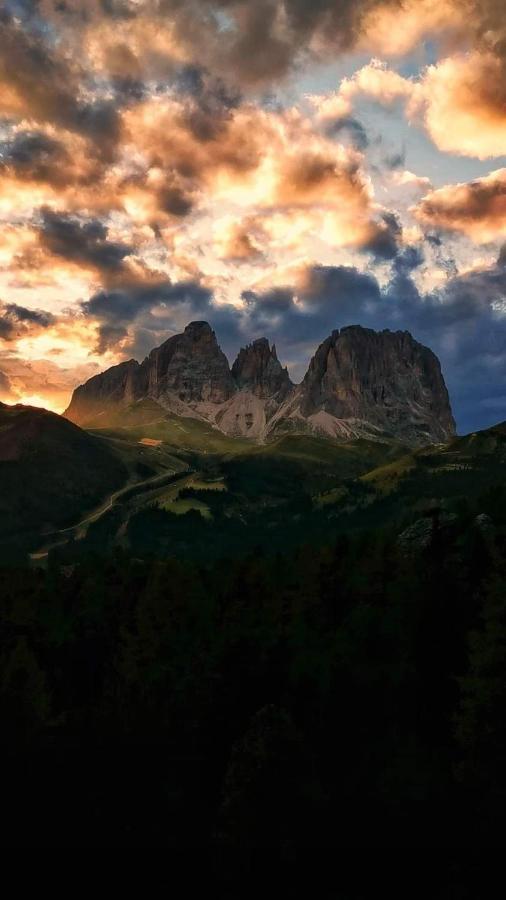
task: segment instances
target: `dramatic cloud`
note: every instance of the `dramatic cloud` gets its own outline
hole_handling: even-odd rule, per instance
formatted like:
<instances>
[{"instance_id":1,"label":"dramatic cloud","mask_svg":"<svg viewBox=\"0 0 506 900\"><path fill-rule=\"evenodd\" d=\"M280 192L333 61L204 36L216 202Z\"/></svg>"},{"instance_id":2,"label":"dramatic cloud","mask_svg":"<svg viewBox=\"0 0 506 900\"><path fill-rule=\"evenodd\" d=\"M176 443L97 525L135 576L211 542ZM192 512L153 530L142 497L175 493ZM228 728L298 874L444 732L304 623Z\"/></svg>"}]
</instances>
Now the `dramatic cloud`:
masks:
<instances>
[{"instance_id":1,"label":"dramatic cloud","mask_svg":"<svg viewBox=\"0 0 506 900\"><path fill-rule=\"evenodd\" d=\"M316 267L308 269L298 285L259 294L249 292L246 298L248 325L257 334L265 329L278 347L280 358L291 364L292 373L301 378L316 339L321 340L334 328L357 323L377 329L410 330L416 338L432 347L440 356L462 430L487 424L492 408L496 418L506 418L506 400L503 381L506 368L506 269L500 259L495 265L448 279L442 289L428 293L420 293L411 275L424 262L418 248L408 248L395 259L390 281L382 289L373 276L362 273L351 267Z\"/></svg>"},{"instance_id":2,"label":"dramatic cloud","mask_svg":"<svg viewBox=\"0 0 506 900\"><path fill-rule=\"evenodd\" d=\"M100 155L110 156L118 136L119 121L115 103L105 99L86 99L85 85L86 75L76 64L72 55L44 40L40 33L34 34L23 28L16 18L10 16L7 11L0 14L0 85L1 91L0 110L3 115L50 123L83 134L93 142L95 151Z\"/></svg>"},{"instance_id":3,"label":"dramatic cloud","mask_svg":"<svg viewBox=\"0 0 506 900\"><path fill-rule=\"evenodd\" d=\"M42 212L42 222L39 233L39 239L41 246L52 254L68 261L93 268L103 275L116 273L122 269L124 258L131 254L133 248L125 244L108 240L108 229L101 221L92 219L81 221L76 218L56 213L45 208Z\"/></svg>"},{"instance_id":4,"label":"dramatic cloud","mask_svg":"<svg viewBox=\"0 0 506 900\"><path fill-rule=\"evenodd\" d=\"M423 125L438 148L442 151L482 159L503 155L506 143L506 32L504 42L490 47L486 43L480 50L452 55L425 69L418 78L405 78L379 60L374 60L350 77L344 80L335 94L311 97L321 121L328 123L351 115L353 107L359 98L365 96L387 107L399 101L405 104L406 114L410 121Z\"/></svg>"},{"instance_id":5,"label":"dramatic cloud","mask_svg":"<svg viewBox=\"0 0 506 900\"><path fill-rule=\"evenodd\" d=\"M41 310L25 308L14 303L10 303L4 304L0 302L0 340L9 341L25 335L29 332L47 328L55 322L55 317L49 312Z\"/></svg>"},{"instance_id":6,"label":"dramatic cloud","mask_svg":"<svg viewBox=\"0 0 506 900\"><path fill-rule=\"evenodd\" d=\"M184 316L201 318L205 315L212 315L212 296L210 291L196 283L190 282L172 284L169 280L146 284L126 286L122 289L109 292L102 290L81 305L84 316L98 323L97 353L103 353L107 350L120 347L129 353L140 350L137 335L139 330L144 331L144 343L148 339L150 343L145 348L146 353L167 330L173 330L173 323L184 320ZM129 328L135 322L136 328L130 333ZM179 307L179 315L174 316L174 309Z\"/></svg>"},{"instance_id":7,"label":"dramatic cloud","mask_svg":"<svg viewBox=\"0 0 506 900\"><path fill-rule=\"evenodd\" d=\"M402 227L397 217L391 213L383 213L379 222L371 223L369 235L362 245L362 249L371 253L378 260L387 260L392 259L398 254L402 236Z\"/></svg>"},{"instance_id":8,"label":"dramatic cloud","mask_svg":"<svg viewBox=\"0 0 506 900\"><path fill-rule=\"evenodd\" d=\"M445 186L426 195L415 210L418 217L423 223L437 229L463 232L476 241L487 242L506 235L506 169L500 169L483 178L470 183Z\"/></svg>"},{"instance_id":9,"label":"dramatic cloud","mask_svg":"<svg viewBox=\"0 0 506 900\"><path fill-rule=\"evenodd\" d=\"M364 246L386 228L374 202L370 183L364 171L362 153L318 132L311 120L295 109L271 111L225 99L220 104L219 128L203 128L200 121L197 127L185 101L171 96L150 99L125 113L124 120L127 139L144 160L144 172L125 180L122 189L123 207L138 220L162 227L176 217L183 218L212 197L217 204L246 211L244 217L275 241L280 241L283 233L289 242L295 228L299 234L323 233L333 246ZM251 258L260 250L257 239L243 237L238 233L230 248L219 249L221 255L232 260Z\"/></svg>"},{"instance_id":10,"label":"dramatic cloud","mask_svg":"<svg viewBox=\"0 0 506 900\"><path fill-rule=\"evenodd\" d=\"M263 226L261 216L251 216L238 223L231 217L220 222L215 230L216 246L220 258L236 264L249 263L263 259L263 246L267 247L268 236Z\"/></svg>"},{"instance_id":11,"label":"dramatic cloud","mask_svg":"<svg viewBox=\"0 0 506 900\"><path fill-rule=\"evenodd\" d=\"M359 120L350 115L330 119L325 122L325 134L329 137L336 137L342 140L349 140L352 145L359 150L366 150L369 145L369 138L366 130Z\"/></svg>"},{"instance_id":12,"label":"dramatic cloud","mask_svg":"<svg viewBox=\"0 0 506 900\"><path fill-rule=\"evenodd\" d=\"M0 147L0 174L11 173L23 180L48 182L57 184L61 183L61 177L62 167L66 167L69 161L65 148L61 143L43 132L31 131L15 133L12 140L4 142Z\"/></svg>"},{"instance_id":13,"label":"dramatic cloud","mask_svg":"<svg viewBox=\"0 0 506 900\"><path fill-rule=\"evenodd\" d=\"M498 49L499 53L485 51L451 57L428 69L423 82L423 97L425 108L425 124L431 137L441 150L483 159L504 154L506 145L506 45Z\"/></svg>"},{"instance_id":14,"label":"dramatic cloud","mask_svg":"<svg viewBox=\"0 0 506 900\"><path fill-rule=\"evenodd\" d=\"M472 401L490 417L499 414L506 391L493 388L504 376L503 330L504 302L505 178L502 159L486 169L481 161L503 154L506 147L506 25L500 0L162 0L4 0L0 17L0 394L65 407L70 389L90 373L129 356L140 356L193 318L210 319L230 355L244 341L264 333L278 342L295 377L302 376L310 349L334 327L356 321L376 327L407 328L440 352L464 420Z\"/></svg>"},{"instance_id":15,"label":"dramatic cloud","mask_svg":"<svg viewBox=\"0 0 506 900\"><path fill-rule=\"evenodd\" d=\"M87 363L73 367L70 371L49 360L39 359L27 361L14 354L3 356L0 377L0 400L9 403L21 403L35 405L43 405L47 408L57 411L64 409L68 401L69 393L75 386L97 373L98 368L96 363Z\"/></svg>"},{"instance_id":16,"label":"dramatic cloud","mask_svg":"<svg viewBox=\"0 0 506 900\"><path fill-rule=\"evenodd\" d=\"M4 11L0 15L0 71L1 105L2 114L32 118L38 121L51 121L67 126L76 124L76 98L79 92L79 82L78 73L66 58L57 54L40 38L25 30L17 20Z\"/></svg>"},{"instance_id":17,"label":"dramatic cloud","mask_svg":"<svg viewBox=\"0 0 506 900\"><path fill-rule=\"evenodd\" d=\"M322 0L309 4L304 0L189 0L166 0L136 3L100 3L95 0L68 0L63 4L55 2L43 3L44 10L58 27L81 26L94 49L97 28L108 19L112 34L100 54L102 66L119 75L127 65L135 71L146 68L151 75L160 74L178 59L199 59L206 67L210 67L247 85L263 84L284 76L298 64L315 54L324 58L335 52L350 49L356 44L365 18L376 8L390 8L399 5L398 0L342 0L338 4L333 0ZM129 55L118 48L128 47Z\"/></svg>"}]
</instances>

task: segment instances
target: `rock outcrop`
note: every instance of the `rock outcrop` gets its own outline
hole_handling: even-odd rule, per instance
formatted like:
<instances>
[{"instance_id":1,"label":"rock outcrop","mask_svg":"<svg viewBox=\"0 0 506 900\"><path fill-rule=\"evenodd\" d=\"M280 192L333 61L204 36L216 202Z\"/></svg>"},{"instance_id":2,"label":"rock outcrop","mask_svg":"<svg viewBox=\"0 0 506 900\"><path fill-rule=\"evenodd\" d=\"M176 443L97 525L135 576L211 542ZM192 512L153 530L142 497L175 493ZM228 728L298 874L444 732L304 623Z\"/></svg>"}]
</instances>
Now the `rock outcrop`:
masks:
<instances>
[{"instance_id":1,"label":"rock outcrop","mask_svg":"<svg viewBox=\"0 0 506 900\"><path fill-rule=\"evenodd\" d=\"M159 347L153 350L140 366L139 377L142 392L156 399L170 401L174 396L183 404L203 403L219 404L228 400L235 390L227 358L218 345L215 334L207 322L192 322L185 329L183 333L170 338Z\"/></svg>"},{"instance_id":2,"label":"rock outcrop","mask_svg":"<svg viewBox=\"0 0 506 900\"><path fill-rule=\"evenodd\" d=\"M184 333L173 336L151 352L142 364L132 360L113 367L94 377L75 390L65 416L79 425L99 424L109 418L112 411L129 406L137 401L148 397L158 402L163 408L178 414L188 414L188 410L199 404L219 405L229 399L235 391L227 358L219 347L214 332L206 322L192 322L185 328Z\"/></svg>"},{"instance_id":3,"label":"rock outcrop","mask_svg":"<svg viewBox=\"0 0 506 900\"><path fill-rule=\"evenodd\" d=\"M290 380L287 369L282 367L277 357L275 345L270 346L267 338L260 338L240 350L231 370L232 377L238 390L247 390L261 399L269 399L275 396L283 395L284 398L293 386Z\"/></svg>"},{"instance_id":4,"label":"rock outcrop","mask_svg":"<svg viewBox=\"0 0 506 900\"><path fill-rule=\"evenodd\" d=\"M142 396L142 389L139 382L139 371L141 367L137 361L133 359L112 367L101 373L91 378L85 383L74 390L70 405L64 415L76 424L81 426L107 424L107 420L120 409L133 403Z\"/></svg>"},{"instance_id":5,"label":"rock outcrop","mask_svg":"<svg viewBox=\"0 0 506 900\"><path fill-rule=\"evenodd\" d=\"M314 430L334 436L368 434L372 437L381 434L413 446L446 441L455 434L455 425L446 388L438 359L432 351L420 344L407 332L375 331L358 326L350 326L333 332L318 348L310 363L308 370L291 403L287 422L303 420Z\"/></svg>"},{"instance_id":6,"label":"rock outcrop","mask_svg":"<svg viewBox=\"0 0 506 900\"><path fill-rule=\"evenodd\" d=\"M241 349L231 369L210 326L205 322L191 322L181 334L173 336L151 352L141 364L131 360L94 377L75 391L65 416L80 425L107 424L114 410L115 425L123 412L141 401L149 400L158 404L162 416L165 412L204 419L227 434L264 440L287 431L310 432L342 440L358 437L398 441L411 446L445 442L456 433L447 391L437 357L407 332L375 331L357 326L350 326L333 332L318 348L300 385L294 386L267 339L261 338Z\"/></svg>"}]
</instances>

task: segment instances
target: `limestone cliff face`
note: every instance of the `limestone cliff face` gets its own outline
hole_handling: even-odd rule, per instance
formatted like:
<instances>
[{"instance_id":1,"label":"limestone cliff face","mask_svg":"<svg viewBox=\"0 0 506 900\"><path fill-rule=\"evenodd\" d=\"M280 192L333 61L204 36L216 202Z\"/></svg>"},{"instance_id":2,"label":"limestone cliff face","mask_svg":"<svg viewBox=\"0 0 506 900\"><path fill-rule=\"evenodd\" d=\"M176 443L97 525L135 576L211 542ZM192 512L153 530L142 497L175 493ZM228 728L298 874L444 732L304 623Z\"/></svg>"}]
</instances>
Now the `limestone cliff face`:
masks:
<instances>
[{"instance_id":1,"label":"limestone cliff face","mask_svg":"<svg viewBox=\"0 0 506 900\"><path fill-rule=\"evenodd\" d=\"M165 399L170 395L187 404L202 402L216 404L225 402L235 390L227 358L219 347L214 332L206 322L192 322L185 329L183 333L170 338L159 347L152 351L140 367L139 380L142 393L157 399Z\"/></svg>"},{"instance_id":2,"label":"limestone cliff face","mask_svg":"<svg viewBox=\"0 0 506 900\"><path fill-rule=\"evenodd\" d=\"M290 380L287 369L282 367L277 357L275 345L270 346L267 338L260 338L240 350L231 370L232 377L239 390L247 390L259 398L265 400L281 394L285 395L293 386Z\"/></svg>"},{"instance_id":3,"label":"limestone cliff face","mask_svg":"<svg viewBox=\"0 0 506 900\"><path fill-rule=\"evenodd\" d=\"M76 424L83 426L94 424L100 425L101 419L106 419L108 414L120 407L131 404L142 395L139 383L139 376L140 364L135 360L129 360L111 368L98 375L92 377L84 384L75 389L69 406L64 415Z\"/></svg>"},{"instance_id":4,"label":"limestone cliff face","mask_svg":"<svg viewBox=\"0 0 506 900\"><path fill-rule=\"evenodd\" d=\"M191 322L181 334L173 336L151 352L141 365L133 359L94 377L75 391L65 416L80 425L118 424L128 411L129 421L138 401L154 401L161 414L172 413L204 419L227 434L265 440L287 431L311 432L342 440L360 437L398 441L414 446L447 441L455 432L455 425L439 361L432 351L418 343L408 332L374 331L357 325L334 331L318 348L300 385L294 386L267 339L261 338L241 350L231 370L210 326L204 322Z\"/></svg>"},{"instance_id":5,"label":"limestone cliff face","mask_svg":"<svg viewBox=\"0 0 506 900\"><path fill-rule=\"evenodd\" d=\"M155 400L170 411L185 414L191 406L200 403L220 404L228 400L235 390L227 359L219 347L214 332L206 322L192 322L185 329L183 333L170 338L149 354L142 364L132 360L111 368L76 389L65 415L77 424L99 424L101 418L105 420L113 410L129 406L137 400L148 398Z\"/></svg>"},{"instance_id":6,"label":"limestone cliff face","mask_svg":"<svg viewBox=\"0 0 506 900\"><path fill-rule=\"evenodd\" d=\"M310 363L308 371L298 391L298 405L302 418L312 420L319 416L324 422L327 415L339 420L356 420L370 424L373 428L413 445L445 441L455 434L455 424L451 411L448 394L438 359L432 351L420 344L408 332L374 331L356 325L333 332L319 347Z\"/></svg>"},{"instance_id":7,"label":"limestone cliff face","mask_svg":"<svg viewBox=\"0 0 506 900\"><path fill-rule=\"evenodd\" d=\"M230 400L217 409L212 419L214 424L226 434L262 440L268 435L272 419L293 390L287 369L282 367L277 357L275 346L271 346L266 338L261 338L241 349L232 367L231 373L236 391Z\"/></svg>"}]
</instances>

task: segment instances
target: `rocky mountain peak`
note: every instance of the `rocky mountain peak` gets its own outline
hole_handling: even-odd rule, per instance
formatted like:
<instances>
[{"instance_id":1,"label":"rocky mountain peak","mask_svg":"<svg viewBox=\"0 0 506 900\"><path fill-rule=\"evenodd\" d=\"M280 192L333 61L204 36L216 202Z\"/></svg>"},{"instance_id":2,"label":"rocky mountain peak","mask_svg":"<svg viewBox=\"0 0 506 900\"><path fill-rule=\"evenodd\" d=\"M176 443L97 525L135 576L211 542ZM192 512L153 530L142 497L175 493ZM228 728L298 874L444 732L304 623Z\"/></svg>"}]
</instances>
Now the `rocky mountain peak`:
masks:
<instances>
[{"instance_id":1,"label":"rocky mountain peak","mask_svg":"<svg viewBox=\"0 0 506 900\"><path fill-rule=\"evenodd\" d=\"M166 398L168 394L174 395L180 402L187 403L203 402L220 403L226 401L234 391L234 387L227 358L221 350L217 342L215 333L207 322L197 321L189 323L182 334L175 335L151 352L141 366L144 385L147 394L155 399Z\"/></svg>"},{"instance_id":2,"label":"rocky mountain peak","mask_svg":"<svg viewBox=\"0 0 506 900\"><path fill-rule=\"evenodd\" d=\"M420 344L406 331L374 331L355 324L332 332L316 350L302 383L295 387L277 357L275 346L262 336L241 349L231 369L210 325L203 321L194 321L153 350L141 364L133 360L115 366L76 389L66 415L77 424L86 425L121 421L125 408L134 409L139 400L153 401L167 413L203 418L226 434L263 440L288 431L317 433L341 440L363 437L385 440L393 439L413 446L444 442L455 434L455 426L439 361L432 351Z\"/></svg>"},{"instance_id":3,"label":"rocky mountain peak","mask_svg":"<svg viewBox=\"0 0 506 900\"><path fill-rule=\"evenodd\" d=\"M210 325L205 321L191 321L185 328L183 333L196 340L207 339L214 339L216 342L216 336Z\"/></svg>"},{"instance_id":4,"label":"rocky mountain peak","mask_svg":"<svg viewBox=\"0 0 506 900\"><path fill-rule=\"evenodd\" d=\"M292 386L287 369L282 367L277 357L275 346L271 347L268 340L264 337L255 340L240 351L232 367L232 377L239 390L247 390L262 399L267 399L277 395L281 392L286 393Z\"/></svg>"},{"instance_id":5,"label":"rocky mountain peak","mask_svg":"<svg viewBox=\"0 0 506 900\"><path fill-rule=\"evenodd\" d=\"M324 412L337 419L360 420L411 444L445 441L455 433L455 424L451 412L448 394L437 358L431 350L418 343L407 331L375 331L355 325L334 331L317 349L300 388L300 409L303 416L308 417Z\"/></svg>"}]
</instances>

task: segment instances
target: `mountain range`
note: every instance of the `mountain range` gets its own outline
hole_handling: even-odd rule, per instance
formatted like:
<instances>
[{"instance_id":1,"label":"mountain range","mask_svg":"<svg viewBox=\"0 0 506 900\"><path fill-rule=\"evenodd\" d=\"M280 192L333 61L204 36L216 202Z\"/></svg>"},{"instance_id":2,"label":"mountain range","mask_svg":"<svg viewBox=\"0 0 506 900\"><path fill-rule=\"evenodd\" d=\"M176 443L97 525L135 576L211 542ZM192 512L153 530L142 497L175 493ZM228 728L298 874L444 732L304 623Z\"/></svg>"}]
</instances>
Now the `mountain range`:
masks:
<instances>
[{"instance_id":1,"label":"mountain range","mask_svg":"<svg viewBox=\"0 0 506 900\"><path fill-rule=\"evenodd\" d=\"M318 346L301 383L295 386L277 357L276 348L263 336L241 349L232 367L219 346L214 332L207 322L191 322L181 334L174 335L156 348L140 363L132 358L93 377L75 390L65 416L74 423L87 428L109 427L123 422L146 421L146 409L149 417L172 415L205 421L227 436L264 442L288 433L306 433L345 441L360 438L383 441L393 440L412 447L445 442L455 434L455 424L440 364L435 354L405 331L375 331L356 325L336 330Z\"/></svg>"},{"instance_id":2,"label":"mountain range","mask_svg":"<svg viewBox=\"0 0 506 900\"><path fill-rule=\"evenodd\" d=\"M462 495L493 476L501 463L503 439L494 433L492 456L474 451L491 442L473 443L472 464L466 447L456 449L455 424L438 358L406 332L374 331L354 325L335 331L319 345L300 384L294 385L269 341L262 337L242 348L231 367L208 322L194 322L151 352L141 364L132 359L104 371L76 389L64 417L32 407L0 405L0 542L4 557L28 553L40 559L66 545L69 553L105 552L121 546L139 554L219 555L225 549L239 554L246 546L279 543L280 547L305 539L308 530L323 541L344 521L361 523L377 515L385 521L384 496L396 495L395 514L402 518L404 492L414 482L414 495L430 500L444 483L444 494Z\"/></svg>"}]
</instances>

